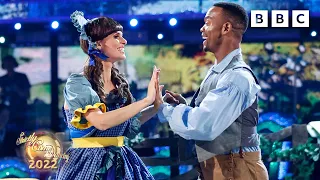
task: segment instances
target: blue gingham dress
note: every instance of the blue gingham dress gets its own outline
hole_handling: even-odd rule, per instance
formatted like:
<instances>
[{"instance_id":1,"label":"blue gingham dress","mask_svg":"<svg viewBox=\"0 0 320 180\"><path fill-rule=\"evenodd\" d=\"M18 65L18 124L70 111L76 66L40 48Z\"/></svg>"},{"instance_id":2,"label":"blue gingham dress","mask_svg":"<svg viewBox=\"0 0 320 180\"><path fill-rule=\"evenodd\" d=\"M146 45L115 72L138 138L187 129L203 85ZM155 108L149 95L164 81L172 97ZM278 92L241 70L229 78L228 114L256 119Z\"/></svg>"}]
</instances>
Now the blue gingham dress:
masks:
<instances>
[{"instance_id":1,"label":"blue gingham dress","mask_svg":"<svg viewBox=\"0 0 320 180\"><path fill-rule=\"evenodd\" d=\"M138 156L131 148L126 146L119 147L109 146L111 147L97 148L69 148L66 153L69 157L68 161L62 160L59 164L58 170L56 173L56 179L61 180L85 180L108 179L145 180L152 180L154 179L142 161ZM71 125L70 122L74 114L72 110L76 109L80 107L84 108L88 102L97 103L98 99L97 95L92 89L90 84L82 75L76 74L72 74L68 79L64 92L64 96L70 110L63 110L65 115L65 121L70 131L71 137L112 137L121 136L132 137L137 133L139 125L139 121L136 116L119 125L103 131L97 129L93 126L85 130L81 130ZM106 105L108 112L119 108L123 106L125 99L116 95L113 90L107 97L107 103Z\"/></svg>"}]
</instances>

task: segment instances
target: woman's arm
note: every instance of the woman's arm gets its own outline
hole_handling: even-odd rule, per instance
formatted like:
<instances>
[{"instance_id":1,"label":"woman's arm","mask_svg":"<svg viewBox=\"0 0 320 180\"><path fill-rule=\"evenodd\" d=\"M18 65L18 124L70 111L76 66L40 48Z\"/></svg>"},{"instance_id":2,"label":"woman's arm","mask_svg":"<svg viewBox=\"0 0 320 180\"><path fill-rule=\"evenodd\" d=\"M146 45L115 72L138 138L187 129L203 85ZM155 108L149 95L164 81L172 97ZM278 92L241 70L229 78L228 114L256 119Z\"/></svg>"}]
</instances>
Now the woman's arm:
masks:
<instances>
[{"instance_id":1,"label":"woman's arm","mask_svg":"<svg viewBox=\"0 0 320 180\"><path fill-rule=\"evenodd\" d=\"M150 105L153 102L149 99L146 98L144 99L136 102L122 108L117 109L115 110L102 113L100 109L95 109L91 110L84 114L84 117L94 126L98 129L101 130L105 130L118 125L126 121L137 114L143 109Z\"/></svg>"},{"instance_id":2,"label":"woman's arm","mask_svg":"<svg viewBox=\"0 0 320 180\"><path fill-rule=\"evenodd\" d=\"M141 112L142 115L141 116L139 119L141 124L143 124L149 120L150 119L157 114L158 110L158 108L157 108L153 105L149 106L148 107L143 109Z\"/></svg>"},{"instance_id":3,"label":"woman's arm","mask_svg":"<svg viewBox=\"0 0 320 180\"><path fill-rule=\"evenodd\" d=\"M100 130L105 130L111 128L120 124L126 121L131 118L150 105L155 101L156 91L156 86L158 79L159 74L159 70L155 67L149 84L148 89L147 97L139 101L133 103L127 106L111 111L106 112L104 113L99 109L94 109L90 110L84 114L84 116L89 123L95 127Z\"/></svg>"},{"instance_id":4,"label":"woman's arm","mask_svg":"<svg viewBox=\"0 0 320 180\"><path fill-rule=\"evenodd\" d=\"M143 124L149 120L154 116L156 115L158 111L160 106L162 103L162 97L161 93L164 86L163 85L159 85L159 79L158 79L155 84L156 91L156 95L155 99L154 104L146 108L141 111L142 115L139 119L141 124Z\"/></svg>"}]
</instances>

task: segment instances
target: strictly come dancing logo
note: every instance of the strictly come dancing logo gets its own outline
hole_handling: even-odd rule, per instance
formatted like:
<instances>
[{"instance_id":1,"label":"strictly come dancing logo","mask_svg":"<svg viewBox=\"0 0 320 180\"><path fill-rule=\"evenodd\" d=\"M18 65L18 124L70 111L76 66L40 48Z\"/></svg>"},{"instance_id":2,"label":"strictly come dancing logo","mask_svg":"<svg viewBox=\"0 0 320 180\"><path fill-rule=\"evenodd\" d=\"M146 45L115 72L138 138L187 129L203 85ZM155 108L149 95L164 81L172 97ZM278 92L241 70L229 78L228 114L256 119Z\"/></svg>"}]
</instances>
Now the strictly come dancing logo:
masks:
<instances>
[{"instance_id":1,"label":"strictly come dancing logo","mask_svg":"<svg viewBox=\"0 0 320 180\"><path fill-rule=\"evenodd\" d=\"M299 28L304 27L309 27L310 22L309 15L309 10L291 10L293 11L285 10L272 10L271 13L271 27L276 27L280 28L291 27ZM271 11L265 10L251 10L251 27L269 27L269 21L268 23L270 13L269 12ZM291 22L289 26L289 23L289 19L291 19Z\"/></svg>"},{"instance_id":2,"label":"strictly come dancing logo","mask_svg":"<svg viewBox=\"0 0 320 180\"><path fill-rule=\"evenodd\" d=\"M57 138L51 132L47 131L37 131L26 137L25 132L21 132L20 137L16 140L16 145L24 145L23 149L23 153L26 161L29 165L29 169L33 169L47 171L53 170L57 169L57 164L61 158L68 160L68 156L63 153L63 148L61 144Z\"/></svg>"}]
</instances>

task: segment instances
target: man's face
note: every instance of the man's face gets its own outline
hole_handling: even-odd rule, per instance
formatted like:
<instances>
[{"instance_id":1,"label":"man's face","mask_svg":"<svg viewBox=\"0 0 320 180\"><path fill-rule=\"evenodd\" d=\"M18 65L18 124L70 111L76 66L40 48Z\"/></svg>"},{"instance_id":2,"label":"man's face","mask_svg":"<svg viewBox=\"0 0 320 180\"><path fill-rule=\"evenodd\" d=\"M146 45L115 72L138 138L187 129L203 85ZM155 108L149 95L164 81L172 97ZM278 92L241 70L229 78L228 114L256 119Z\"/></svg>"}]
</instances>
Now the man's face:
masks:
<instances>
[{"instance_id":1,"label":"man's face","mask_svg":"<svg viewBox=\"0 0 320 180\"><path fill-rule=\"evenodd\" d=\"M8 60L4 62L3 63L3 68L8 71L13 71L15 67L13 62L12 61L8 61Z\"/></svg>"},{"instance_id":2,"label":"man's face","mask_svg":"<svg viewBox=\"0 0 320 180\"><path fill-rule=\"evenodd\" d=\"M223 9L219 7L213 7L208 10L204 19L204 24L200 30L201 33L204 40L203 43L203 47L204 51L209 51L214 53L222 42L222 28L224 20L222 9L223 11Z\"/></svg>"}]
</instances>

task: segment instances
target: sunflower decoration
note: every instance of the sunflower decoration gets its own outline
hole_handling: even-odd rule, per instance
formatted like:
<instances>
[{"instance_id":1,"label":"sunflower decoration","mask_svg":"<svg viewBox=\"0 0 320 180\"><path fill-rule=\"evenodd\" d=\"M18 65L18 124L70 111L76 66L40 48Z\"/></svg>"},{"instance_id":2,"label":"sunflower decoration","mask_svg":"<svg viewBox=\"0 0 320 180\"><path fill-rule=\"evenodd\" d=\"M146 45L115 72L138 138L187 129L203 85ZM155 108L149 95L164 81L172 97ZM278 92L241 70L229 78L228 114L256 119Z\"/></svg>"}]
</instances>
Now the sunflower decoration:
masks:
<instances>
[{"instance_id":1,"label":"sunflower decoration","mask_svg":"<svg viewBox=\"0 0 320 180\"><path fill-rule=\"evenodd\" d=\"M193 60L196 62L194 67L188 69L189 79L191 80L192 84L192 89L195 90L197 89L201 82L204 78L209 69L214 63L215 58L213 54L212 53L200 52L193 57Z\"/></svg>"},{"instance_id":2,"label":"sunflower decoration","mask_svg":"<svg viewBox=\"0 0 320 180\"><path fill-rule=\"evenodd\" d=\"M193 59L196 61L196 65L200 67L206 66L210 66L214 64L215 58L213 54L212 53L200 52L196 54Z\"/></svg>"}]
</instances>

